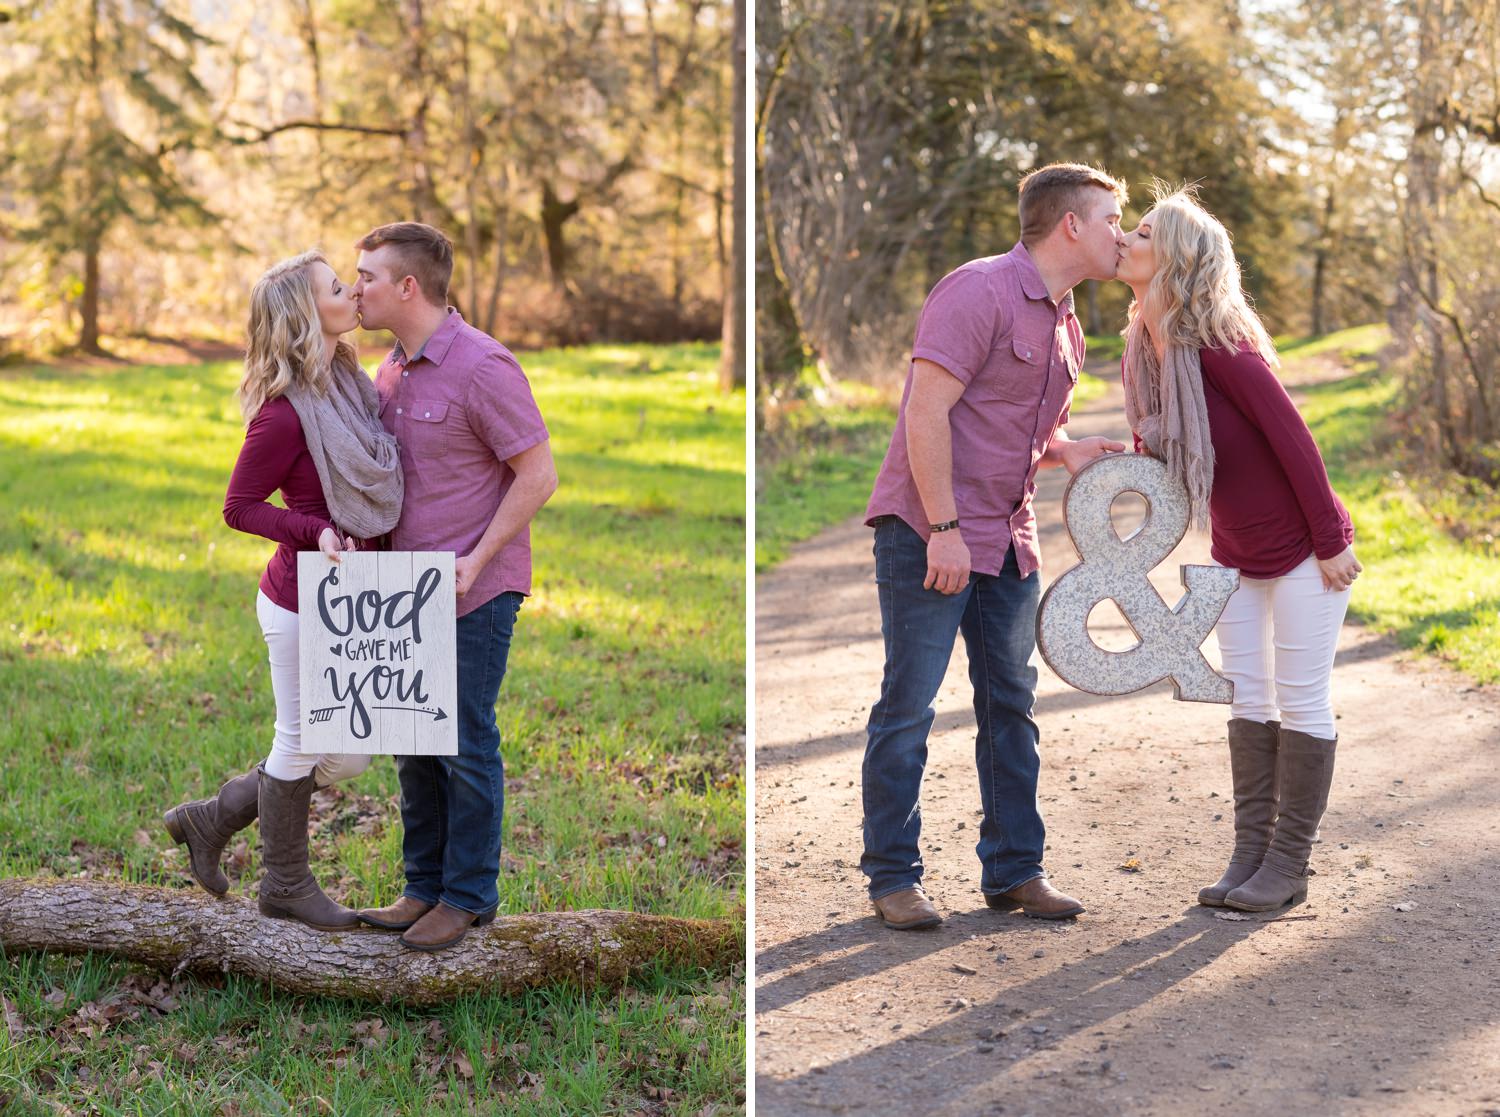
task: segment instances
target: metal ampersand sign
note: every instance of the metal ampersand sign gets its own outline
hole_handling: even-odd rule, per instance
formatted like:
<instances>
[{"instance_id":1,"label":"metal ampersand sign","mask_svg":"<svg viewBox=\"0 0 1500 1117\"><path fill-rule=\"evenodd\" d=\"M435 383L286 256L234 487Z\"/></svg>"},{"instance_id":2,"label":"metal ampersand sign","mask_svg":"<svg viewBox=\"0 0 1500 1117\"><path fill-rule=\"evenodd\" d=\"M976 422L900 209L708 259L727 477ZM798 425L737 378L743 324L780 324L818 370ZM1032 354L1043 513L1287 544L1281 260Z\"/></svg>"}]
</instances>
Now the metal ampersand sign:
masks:
<instances>
[{"instance_id":1,"label":"metal ampersand sign","mask_svg":"<svg viewBox=\"0 0 1500 1117\"><path fill-rule=\"evenodd\" d=\"M1239 571L1218 566L1182 565L1180 578L1187 591L1175 608L1170 608L1149 580L1148 573L1169 556L1186 533L1190 513L1185 488L1171 477L1163 463L1144 454L1106 454L1074 474L1064 495L1064 520L1081 562L1054 581L1041 600L1037 622L1037 639L1043 658L1057 675L1077 689L1102 696L1131 693L1170 677L1178 700L1229 703L1234 685L1211 668L1200 649L1239 582ZM1109 598L1115 601L1140 642L1128 651L1110 652L1097 647L1087 631L1087 620L1095 605ZM1126 539L1120 539L1110 520L1113 501L1125 492L1139 493L1147 503L1146 519Z\"/></svg>"}]
</instances>

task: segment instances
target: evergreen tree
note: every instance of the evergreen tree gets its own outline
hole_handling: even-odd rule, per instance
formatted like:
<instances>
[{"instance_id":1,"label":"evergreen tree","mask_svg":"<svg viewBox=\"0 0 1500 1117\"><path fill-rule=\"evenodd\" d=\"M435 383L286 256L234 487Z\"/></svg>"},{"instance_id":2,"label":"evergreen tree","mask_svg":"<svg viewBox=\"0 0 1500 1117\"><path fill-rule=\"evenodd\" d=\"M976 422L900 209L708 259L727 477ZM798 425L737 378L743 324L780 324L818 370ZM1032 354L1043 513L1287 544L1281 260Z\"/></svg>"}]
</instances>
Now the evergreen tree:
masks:
<instances>
[{"instance_id":1,"label":"evergreen tree","mask_svg":"<svg viewBox=\"0 0 1500 1117\"><path fill-rule=\"evenodd\" d=\"M100 353L101 256L108 240L129 237L150 245L166 228L213 223L214 215L193 192L178 168L181 158L213 136L208 117L209 95L193 70L198 50L211 41L174 11L170 0L39 0L19 6L0 34L0 103L5 109L0 141L7 157L0 165L0 191L18 200L10 235L41 250L53 273L78 292L81 323L78 345L85 352Z\"/></svg>"}]
</instances>

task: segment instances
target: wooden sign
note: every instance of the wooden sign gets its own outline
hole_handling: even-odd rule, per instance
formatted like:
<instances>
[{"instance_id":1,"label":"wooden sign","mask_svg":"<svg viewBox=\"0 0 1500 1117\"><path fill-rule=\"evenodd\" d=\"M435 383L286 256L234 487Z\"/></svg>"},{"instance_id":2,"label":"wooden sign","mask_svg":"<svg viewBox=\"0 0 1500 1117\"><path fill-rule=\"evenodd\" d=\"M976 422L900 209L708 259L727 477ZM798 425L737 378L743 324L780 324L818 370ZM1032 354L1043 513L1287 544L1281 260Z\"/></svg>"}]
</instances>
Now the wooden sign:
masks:
<instances>
[{"instance_id":1,"label":"wooden sign","mask_svg":"<svg viewBox=\"0 0 1500 1117\"><path fill-rule=\"evenodd\" d=\"M1183 565L1180 577L1187 591L1175 607L1169 607L1147 577L1152 569L1166 559L1187 532L1189 513L1187 493L1160 461L1144 454L1106 454L1074 474L1064 495L1064 520L1081 562L1054 581L1042 598L1037 619L1037 644L1046 663L1066 682L1083 692L1113 696L1136 691L1170 677L1178 700L1231 703L1234 686L1212 668L1199 650L1239 583L1239 571L1217 566ZM1098 647L1089 634L1086 621L1095 606L1108 598L1116 603L1140 642L1124 652L1110 652ZM1124 540L1117 534L1109 514L1115 498L1128 491L1140 494L1148 504L1145 521Z\"/></svg>"},{"instance_id":2,"label":"wooden sign","mask_svg":"<svg viewBox=\"0 0 1500 1117\"><path fill-rule=\"evenodd\" d=\"M453 552L345 552L336 564L318 552L302 552L298 555L302 748L303 753L343 753L447 755L457 754L456 705L456 619Z\"/></svg>"}]
</instances>

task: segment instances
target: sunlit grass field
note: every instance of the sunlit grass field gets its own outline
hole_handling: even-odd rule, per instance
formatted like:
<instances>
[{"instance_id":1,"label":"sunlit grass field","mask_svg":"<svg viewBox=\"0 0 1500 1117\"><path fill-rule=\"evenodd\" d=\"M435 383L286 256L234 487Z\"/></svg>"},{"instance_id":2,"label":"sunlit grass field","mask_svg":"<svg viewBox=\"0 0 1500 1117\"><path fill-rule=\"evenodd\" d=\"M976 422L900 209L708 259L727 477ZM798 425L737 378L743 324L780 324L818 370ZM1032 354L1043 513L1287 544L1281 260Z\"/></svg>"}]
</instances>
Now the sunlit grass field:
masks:
<instances>
[{"instance_id":1,"label":"sunlit grass field","mask_svg":"<svg viewBox=\"0 0 1500 1117\"><path fill-rule=\"evenodd\" d=\"M1302 389L1301 409L1320 446L1334 487L1348 508L1356 529L1354 547L1364 569L1351 598L1350 616L1372 627L1393 633L1401 643L1442 657L1485 684L1500 681L1500 549L1492 532L1467 530L1479 515L1493 516L1500 493L1456 505L1452 493L1462 487L1456 478L1414 464L1399 419L1399 387L1395 379L1381 370L1377 355L1388 339L1385 327L1366 327L1283 345L1284 377L1296 379L1301 361L1318 358L1338 360L1349 368L1348 376Z\"/></svg>"},{"instance_id":2,"label":"sunlit grass field","mask_svg":"<svg viewBox=\"0 0 1500 1117\"><path fill-rule=\"evenodd\" d=\"M534 525L535 592L522 609L498 709L507 774L501 912L603 907L744 920L744 395L718 392L714 346L602 347L521 355L552 436L562 487ZM207 793L266 754L273 702L254 606L257 580L275 544L227 529L219 511L243 429L232 395L240 368L228 362L184 367L18 368L0 373L0 731L0 876L97 876L188 887L182 856L159 825L163 808ZM12 1040L0 1053L0 1102L104 1113L459 1112L556 1113L731 1111L743 1105L743 979L664 971L618 994L552 990L513 1000L477 998L422 1014L282 996L249 982L181 985L170 1012L139 1008L91 1037L79 1031L80 1012L145 980L112 961L6 958L0 978ZM351 904L386 903L400 893L400 827L393 762L379 759L365 775L314 800L314 868L330 893ZM229 860L234 889L252 894L259 868L253 827Z\"/></svg>"}]
</instances>

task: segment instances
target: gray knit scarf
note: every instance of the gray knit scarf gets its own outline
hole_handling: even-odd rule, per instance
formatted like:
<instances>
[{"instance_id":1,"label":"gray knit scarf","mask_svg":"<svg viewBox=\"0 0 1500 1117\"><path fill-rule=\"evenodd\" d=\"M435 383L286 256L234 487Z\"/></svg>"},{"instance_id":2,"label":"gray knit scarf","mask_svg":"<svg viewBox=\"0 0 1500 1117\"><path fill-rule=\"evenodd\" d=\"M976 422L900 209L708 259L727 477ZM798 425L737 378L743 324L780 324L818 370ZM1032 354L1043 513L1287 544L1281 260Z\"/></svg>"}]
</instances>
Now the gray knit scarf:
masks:
<instances>
[{"instance_id":1,"label":"gray knit scarf","mask_svg":"<svg viewBox=\"0 0 1500 1117\"><path fill-rule=\"evenodd\" d=\"M1209 501L1213 483L1214 457L1203 385L1200 353L1196 347L1170 344L1165 349L1165 371L1161 367L1155 348L1139 316L1127 329L1123 368L1126 414L1131 427L1154 457L1164 461L1171 475L1183 484L1189 497L1191 525L1206 530L1209 522Z\"/></svg>"},{"instance_id":2,"label":"gray knit scarf","mask_svg":"<svg viewBox=\"0 0 1500 1117\"><path fill-rule=\"evenodd\" d=\"M361 539L373 539L391 530L399 518L403 496L403 477L396 439L384 429L379 419L379 398L373 383L360 367L341 353L334 359L329 393L325 396L296 384L286 394L296 411L332 517L340 530Z\"/></svg>"}]
</instances>

